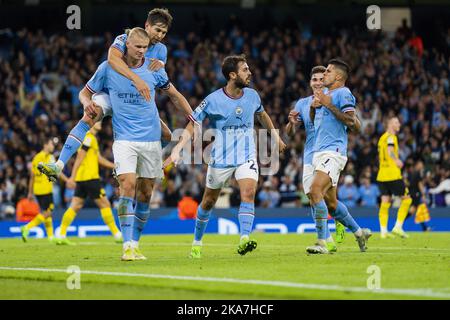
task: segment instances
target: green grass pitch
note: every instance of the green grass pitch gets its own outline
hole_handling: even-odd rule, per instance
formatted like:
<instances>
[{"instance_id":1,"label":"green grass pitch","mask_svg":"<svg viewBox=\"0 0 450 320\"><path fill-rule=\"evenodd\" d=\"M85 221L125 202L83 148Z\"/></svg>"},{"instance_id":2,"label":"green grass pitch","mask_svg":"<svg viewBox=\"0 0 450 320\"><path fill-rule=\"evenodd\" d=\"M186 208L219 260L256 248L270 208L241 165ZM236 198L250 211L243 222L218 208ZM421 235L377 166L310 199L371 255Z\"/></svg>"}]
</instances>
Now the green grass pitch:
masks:
<instances>
[{"instance_id":1,"label":"green grass pitch","mask_svg":"<svg viewBox=\"0 0 450 320\"><path fill-rule=\"evenodd\" d=\"M141 240L141 251L148 257L147 261L121 262L121 245L114 243L112 237L92 237L74 240L78 246L57 246L44 239L31 239L25 244L19 238L0 240L0 299L229 299L450 299L450 233L411 233L409 239L392 239L382 240L375 233L370 240L368 252L360 253L352 234L348 234L336 254L324 255L306 255L305 247L314 243L314 234L253 234L258 243L258 248L245 256L240 256L235 252L239 236L205 235L202 260L188 259L192 235L166 235L144 236ZM65 271L73 264L81 268L80 289L71 290L67 288L67 280L71 275ZM375 284L373 278L379 275L381 289L368 288L368 284Z\"/></svg>"}]
</instances>

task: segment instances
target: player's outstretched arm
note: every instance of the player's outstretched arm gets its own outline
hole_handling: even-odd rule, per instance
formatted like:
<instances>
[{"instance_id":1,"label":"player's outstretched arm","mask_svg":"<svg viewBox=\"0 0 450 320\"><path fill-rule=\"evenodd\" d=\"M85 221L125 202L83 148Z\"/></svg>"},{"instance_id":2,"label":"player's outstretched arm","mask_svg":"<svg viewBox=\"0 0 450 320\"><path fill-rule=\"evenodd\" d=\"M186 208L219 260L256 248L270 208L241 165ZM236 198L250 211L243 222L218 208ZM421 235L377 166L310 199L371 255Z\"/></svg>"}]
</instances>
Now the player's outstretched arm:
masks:
<instances>
[{"instance_id":1,"label":"player's outstretched arm","mask_svg":"<svg viewBox=\"0 0 450 320\"><path fill-rule=\"evenodd\" d=\"M77 154L72 170L71 175L69 179L70 183L75 183L75 178L77 174L79 168L87 153L87 151L83 149L85 145L81 145L83 146L78 150Z\"/></svg>"},{"instance_id":2,"label":"player's outstretched arm","mask_svg":"<svg viewBox=\"0 0 450 320\"><path fill-rule=\"evenodd\" d=\"M279 144L279 152L283 152L286 147L286 144L284 143L279 135L278 130L276 130L270 117L265 110L264 112L258 113L256 115L258 120L265 129L268 129L270 134L274 134Z\"/></svg>"},{"instance_id":3,"label":"player's outstretched arm","mask_svg":"<svg viewBox=\"0 0 450 320\"><path fill-rule=\"evenodd\" d=\"M162 134L162 139L165 141L170 142L172 138L172 133L170 129L165 122L160 119L161 128Z\"/></svg>"},{"instance_id":4,"label":"player's outstretched arm","mask_svg":"<svg viewBox=\"0 0 450 320\"><path fill-rule=\"evenodd\" d=\"M113 69L133 82L136 88L140 94L144 97L146 101L150 101L150 89L146 82L133 72L131 70L128 66L123 59L123 53L119 50L111 46L108 51L108 62Z\"/></svg>"},{"instance_id":5,"label":"player's outstretched arm","mask_svg":"<svg viewBox=\"0 0 450 320\"><path fill-rule=\"evenodd\" d=\"M300 122L298 119L299 112L295 111L296 110L291 110L288 117L289 122L288 123L286 126L286 131L288 135L292 137L295 133L296 131L296 127Z\"/></svg>"},{"instance_id":6,"label":"player's outstretched arm","mask_svg":"<svg viewBox=\"0 0 450 320\"><path fill-rule=\"evenodd\" d=\"M191 122L192 121L196 122L195 121L192 117L192 113L193 111L186 98L177 90L173 84L170 84L169 88L163 90L169 97L173 104L174 104L176 108L184 112Z\"/></svg>"},{"instance_id":7,"label":"player's outstretched arm","mask_svg":"<svg viewBox=\"0 0 450 320\"><path fill-rule=\"evenodd\" d=\"M176 165L179 161L181 156L180 155L181 151L185 146L191 139L191 138L194 133L194 125L193 121L189 122L185 129L184 129L179 141L172 150L171 155L165 160L163 164L163 168L165 168L171 164L172 162Z\"/></svg>"},{"instance_id":8,"label":"player's outstretched arm","mask_svg":"<svg viewBox=\"0 0 450 320\"><path fill-rule=\"evenodd\" d=\"M115 167L114 163L109 160L108 159L104 157L99 153L98 155L98 159L99 165L108 169L114 169Z\"/></svg>"}]
</instances>

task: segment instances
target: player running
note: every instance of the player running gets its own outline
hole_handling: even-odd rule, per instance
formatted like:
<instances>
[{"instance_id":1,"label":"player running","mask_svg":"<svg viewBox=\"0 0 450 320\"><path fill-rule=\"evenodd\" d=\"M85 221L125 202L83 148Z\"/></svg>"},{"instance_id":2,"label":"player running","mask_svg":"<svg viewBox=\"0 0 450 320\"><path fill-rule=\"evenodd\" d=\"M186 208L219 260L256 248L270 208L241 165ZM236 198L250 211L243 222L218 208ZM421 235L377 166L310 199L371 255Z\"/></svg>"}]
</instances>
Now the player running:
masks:
<instances>
[{"instance_id":1,"label":"player running","mask_svg":"<svg viewBox=\"0 0 450 320\"><path fill-rule=\"evenodd\" d=\"M69 207L64 214L61 222L60 231L60 238L56 243L60 245L75 245L66 236L68 228L84 205L86 197L89 197L95 202L99 209L103 220L110 230L116 242L122 243L122 236L115 222L110 203L101 184L99 172L99 165L109 169L114 169L114 164L105 158L100 154L98 141L96 135L102 129L101 122L97 122L88 132L85 137L81 148L79 148L69 181L76 183L76 187L74 196Z\"/></svg>"},{"instance_id":2,"label":"player running","mask_svg":"<svg viewBox=\"0 0 450 320\"><path fill-rule=\"evenodd\" d=\"M294 109L289 114L289 121L286 127L286 131L289 136L293 136L296 131L296 127L301 124L305 127L306 139L303 152L303 171L302 182L305 194L310 198L310 191L314 173L312 162L313 156L313 152L315 131L314 124L310 117L310 109L314 99L314 94L308 97L299 99L296 104ZM313 91L318 90L323 90L323 79L326 68L323 66L316 66L312 68L310 76L310 86ZM336 252L337 250L336 244L330 234L327 223L326 230L326 244L329 252ZM342 243L345 233L345 227L336 220L336 240L338 243ZM312 216L314 219L314 215L311 206ZM325 202L329 199L325 196Z\"/></svg>"},{"instance_id":3,"label":"player running","mask_svg":"<svg viewBox=\"0 0 450 320\"><path fill-rule=\"evenodd\" d=\"M378 142L379 168L377 179L381 195L381 203L379 211L380 231L380 237L384 239L392 237L395 235L404 238L408 238L408 236L403 230L403 223L407 216L412 200L402 178L401 170L403 163L398 156L398 142L396 134L400 131L400 120L395 116L388 119L387 126L387 130L380 138ZM388 225L389 209L391 205L391 198L392 194L401 197L401 203L397 213L397 220L391 234L388 233Z\"/></svg>"},{"instance_id":4,"label":"player running","mask_svg":"<svg viewBox=\"0 0 450 320\"><path fill-rule=\"evenodd\" d=\"M140 252L137 244L149 216L149 203L155 179L162 176L161 127L153 93L150 101L145 101L131 81L114 71L106 60L98 68L95 74L81 91L79 97L81 102L86 109L82 119L72 130L67 139L58 161L54 163L41 165L41 169L50 179L58 175L64 165L81 144L88 130L105 115L112 115L112 119L114 138L113 150L115 166L120 186L120 197L118 211L123 239L123 253L122 260L126 261L147 259ZM188 115L192 115L192 109L187 101L170 82L164 69L153 72L147 70L151 61L143 56L149 44L149 37L143 28L134 28L129 32L125 59L129 67L148 83L152 94L158 87L166 93L177 108L184 111ZM99 106L92 102L93 94L106 90L111 100L111 106Z\"/></svg>"},{"instance_id":5,"label":"player running","mask_svg":"<svg viewBox=\"0 0 450 320\"><path fill-rule=\"evenodd\" d=\"M254 120L255 115L264 128L270 129L279 145L281 152L285 149L285 145L278 135L268 114L264 111L259 94L253 88L248 88L252 76L244 55L240 56L229 56L224 59L222 66L222 72L227 81L226 86L215 91L206 97L203 101L195 110L193 116L196 121L202 122L205 118L209 119L215 132L215 136L206 178L206 186L202 201L198 208L193 242L190 257L195 258L201 258L202 238L213 208L222 189L227 183L230 177L234 174L240 189L241 202L238 216L240 227L240 241L237 251L242 256L256 248L257 243L254 239L250 239L254 218L254 200L258 178L258 166L256 154L256 149L253 136ZM164 163L165 167L172 162L177 163L180 158L180 152L191 136L194 126L191 122L184 132L181 140L174 148L170 156Z\"/></svg>"},{"instance_id":6,"label":"player running","mask_svg":"<svg viewBox=\"0 0 450 320\"><path fill-rule=\"evenodd\" d=\"M40 162L47 162L54 161L53 154L56 142L54 139L48 139L44 145L42 151L36 154L32 160L32 167L31 167L29 184L28 199L33 200L33 194L36 198L40 207L40 213L32 220L28 224L21 228L22 239L25 243L27 241L30 229L38 226L42 223L44 223L48 238L50 242L54 241L52 217L52 213L54 208L53 197L53 183L48 180L46 176L39 172L37 168ZM63 181L68 182L67 178L64 174L60 174ZM68 186L75 186L69 183Z\"/></svg>"},{"instance_id":7,"label":"player running","mask_svg":"<svg viewBox=\"0 0 450 320\"><path fill-rule=\"evenodd\" d=\"M360 249L363 253L367 249L366 245L371 233L369 229L361 229L350 214L346 206L341 202L337 201L336 189L340 173L344 168L347 161L347 128L351 130L358 130L359 123L356 116L355 103L355 98L345 84L349 71L348 65L340 59L331 59L325 71L323 83L328 90L326 94L321 90L314 90L314 99L311 105L311 118L314 119L315 137L312 161L314 172L310 193L311 204L314 214L318 236L317 244L306 248L307 253L320 254L330 253L326 247L328 207L330 215L354 233ZM328 198L327 204L324 198Z\"/></svg>"}]
</instances>

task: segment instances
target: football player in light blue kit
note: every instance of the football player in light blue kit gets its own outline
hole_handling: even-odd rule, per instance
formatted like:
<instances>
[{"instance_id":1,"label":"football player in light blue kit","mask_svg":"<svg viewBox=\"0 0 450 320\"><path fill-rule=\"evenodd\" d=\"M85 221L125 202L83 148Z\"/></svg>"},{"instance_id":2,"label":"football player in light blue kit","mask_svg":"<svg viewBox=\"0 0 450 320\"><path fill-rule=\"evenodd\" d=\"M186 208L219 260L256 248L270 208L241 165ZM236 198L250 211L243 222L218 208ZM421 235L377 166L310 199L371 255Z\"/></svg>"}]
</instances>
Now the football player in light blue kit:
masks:
<instances>
[{"instance_id":1,"label":"football player in light blue kit","mask_svg":"<svg viewBox=\"0 0 450 320\"><path fill-rule=\"evenodd\" d=\"M315 218L318 237L317 244L306 248L308 253L318 254L329 253L326 244L326 236L328 209L330 207L330 215L354 233L360 249L363 253L367 248L367 241L371 234L370 230L360 228L348 211L347 207L341 202L337 202L336 189L340 173L344 168L347 161L347 144L348 140L347 129L357 131L360 124L356 116L355 99L351 92L345 85L349 72L349 66L343 61L339 59L331 59L325 71L323 83L328 90L325 94L322 90L315 90L311 113L311 118L314 119L315 135L313 162L314 175L310 193L310 198ZM327 204L324 199L325 195L328 199Z\"/></svg>"},{"instance_id":2,"label":"football player in light blue kit","mask_svg":"<svg viewBox=\"0 0 450 320\"><path fill-rule=\"evenodd\" d=\"M306 139L303 152L303 170L302 183L305 194L309 197L312 182L314 174L314 171L312 163L315 133L314 123L310 118L311 105L314 99L314 95L299 99L295 105L294 109L289 114L289 121L286 127L286 131L289 136L293 136L296 132L296 126L303 125L306 135ZM313 91L318 90L323 90L323 79L326 68L323 66L316 66L312 68L310 75L310 86ZM337 248L327 226L326 229L326 244L329 252L336 252ZM345 228L343 225L336 221L336 227L337 239L342 239L345 232ZM312 217L314 218L314 214L311 206ZM329 199L325 198L326 202ZM338 243L342 242L337 240Z\"/></svg>"},{"instance_id":3,"label":"football player in light blue kit","mask_svg":"<svg viewBox=\"0 0 450 320\"><path fill-rule=\"evenodd\" d=\"M149 12L145 25L145 29L150 38L150 44L144 56L152 61L149 66L150 71L156 71L164 67L167 62L167 48L162 42L172 24L173 18L167 9L155 8ZM127 32L116 37L108 52L108 62L114 70L131 80L143 97L148 101L150 100L150 90L146 82L128 67L123 58L127 50L126 45L128 36ZM161 120L163 139L167 141L171 141L171 131L167 125Z\"/></svg>"},{"instance_id":4,"label":"football player in light blue kit","mask_svg":"<svg viewBox=\"0 0 450 320\"><path fill-rule=\"evenodd\" d=\"M198 122L208 118L214 131L214 139L206 180L206 186L202 201L198 208L193 245L191 251L191 258L201 258L202 238L213 208L222 189L234 173L240 189L241 202L238 216L240 227L240 241L237 252L243 256L257 247L257 242L249 237L252 230L254 218L254 201L258 178L258 167L256 151L254 140L254 119L255 115L264 128L271 130L271 134L278 143L281 152L285 149L285 145L278 135L269 116L264 110L258 93L253 88L248 88L251 78L251 73L244 56L229 56L224 59L222 66L222 72L227 81L226 86L217 90L206 97L202 103L194 110L193 118ZM180 158L180 152L191 136L194 124L190 123L184 132L181 140L174 148L170 156L165 162L165 167L172 162L177 163Z\"/></svg>"},{"instance_id":5,"label":"football player in light blue kit","mask_svg":"<svg viewBox=\"0 0 450 320\"><path fill-rule=\"evenodd\" d=\"M139 250L138 243L140 236L149 216L149 203L155 178L162 177L161 128L158 113L154 99L155 88L161 88L169 97L176 107L188 114L192 115L192 110L187 101L170 82L164 69L153 72L149 71L148 67L151 61L143 56L149 44L148 34L141 28L135 28L130 31L127 41L127 51L125 58L127 65L146 81L152 92L151 101L146 101L136 89L132 82L112 69L107 61L103 62L80 93L80 100L85 108L85 113L82 119L71 131L65 143L58 160L55 164L42 164L40 170L48 176L53 178L58 176L63 167L80 146L86 133L96 122L101 120L103 116L112 115L114 141L113 148L114 160L120 186L120 197L118 209L119 218L124 242L122 260L126 261L146 259ZM99 106L92 102L93 95L101 91L108 92L111 102L111 106Z\"/></svg>"}]
</instances>

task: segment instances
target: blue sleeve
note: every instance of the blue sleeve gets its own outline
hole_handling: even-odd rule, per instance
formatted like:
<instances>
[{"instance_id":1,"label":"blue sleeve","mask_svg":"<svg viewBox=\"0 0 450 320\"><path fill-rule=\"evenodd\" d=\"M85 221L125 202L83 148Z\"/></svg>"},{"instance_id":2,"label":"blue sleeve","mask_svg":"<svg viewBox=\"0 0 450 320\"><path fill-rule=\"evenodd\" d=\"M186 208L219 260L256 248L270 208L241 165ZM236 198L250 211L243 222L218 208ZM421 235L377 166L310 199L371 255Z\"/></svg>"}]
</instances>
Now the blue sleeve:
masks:
<instances>
[{"instance_id":1,"label":"blue sleeve","mask_svg":"<svg viewBox=\"0 0 450 320\"><path fill-rule=\"evenodd\" d=\"M102 91L103 91L106 86L106 79L107 69L108 63L105 61L99 66L94 74L88 82L87 81L86 88L92 93L96 93Z\"/></svg>"},{"instance_id":2,"label":"blue sleeve","mask_svg":"<svg viewBox=\"0 0 450 320\"><path fill-rule=\"evenodd\" d=\"M167 62L167 47L163 44L161 44L160 49L158 52L157 59L163 61L165 65Z\"/></svg>"},{"instance_id":3,"label":"blue sleeve","mask_svg":"<svg viewBox=\"0 0 450 320\"><path fill-rule=\"evenodd\" d=\"M208 116L207 110L210 104L210 103L207 98L206 99L202 101L198 107L194 110L192 116L194 119L196 121L200 123L201 122Z\"/></svg>"},{"instance_id":4,"label":"blue sleeve","mask_svg":"<svg viewBox=\"0 0 450 320\"><path fill-rule=\"evenodd\" d=\"M305 99L299 99L295 105L294 110L298 112L299 112L299 114L297 120L303 122L304 124L303 115L303 108L302 108L304 104Z\"/></svg>"},{"instance_id":5,"label":"blue sleeve","mask_svg":"<svg viewBox=\"0 0 450 320\"><path fill-rule=\"evenodd\" d=\"M356 111L355 107L356 105L356 99L348 88L339 91L338 96L338 106L341 110L343 112Z\"/></svg>"},{"instance_id":6,"label":"blue sleeve","mask_svg":"<svg viewBox=\"0 0 450 320\"><path fill-rule=\"evenodd\" d=\"M258 93L255 91L257 102L257 108L255 112L257 113L261 113L265 111L263 106L261 102L261 99Z\"/></svg>"},{"instance_id":7,"label":"blue sleeve","mask_svg":"<svg viewBox=\"0 0 450 320\"><path fill-rule=\"evenodd\" d=\"M113 47L117 49L123 53L125 53L126 49L127 34L123 34L118 36L117 36L114 41L111 47Z\"/></svg>"},{"instance_id":8,"label":"blue sleeve","mask_svg":"<svg viewBox=\"0 0 450 320\"><path fill-rule=\"evenodd\" d=\"M166 72L164 68L161 68L155 72L154 71L154 75L156 80L156 87L161 89L165 90L169 89L170 85L170 81Z\"/></svg>"}]
</instances>

